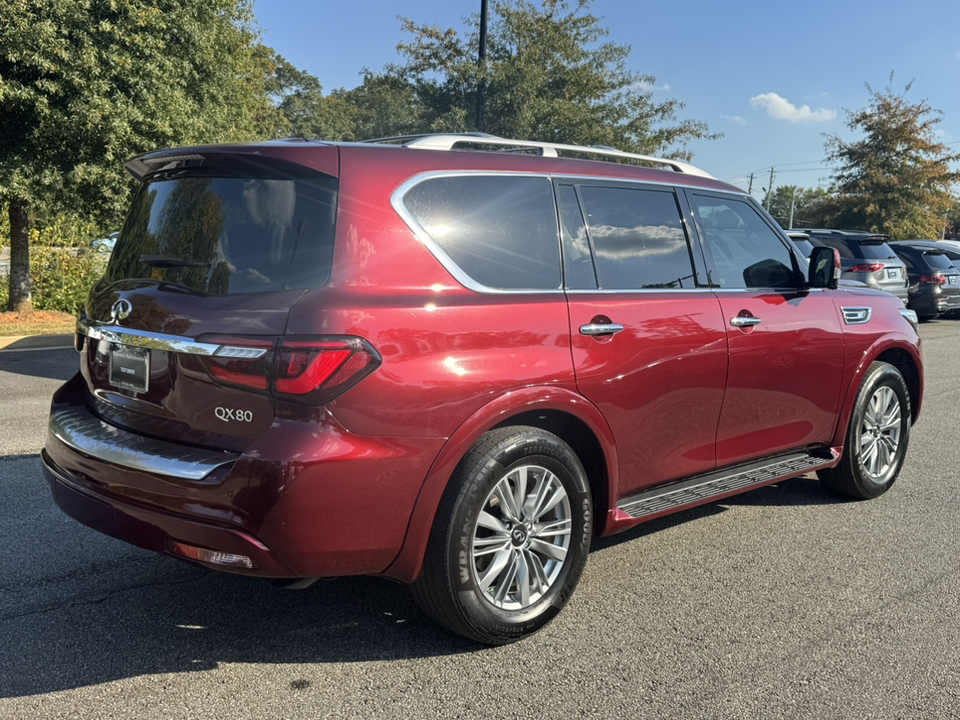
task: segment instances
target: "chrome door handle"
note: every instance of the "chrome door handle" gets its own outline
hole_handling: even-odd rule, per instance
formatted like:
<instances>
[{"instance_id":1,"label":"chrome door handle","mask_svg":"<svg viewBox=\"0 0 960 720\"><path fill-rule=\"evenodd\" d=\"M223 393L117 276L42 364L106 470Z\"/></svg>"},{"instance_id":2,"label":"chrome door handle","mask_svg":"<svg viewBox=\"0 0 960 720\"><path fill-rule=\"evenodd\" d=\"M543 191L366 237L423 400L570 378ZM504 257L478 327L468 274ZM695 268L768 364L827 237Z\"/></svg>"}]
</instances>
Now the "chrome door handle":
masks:
<instances>
[{"instance_id":1,"label":"chrome door handle","mask_svg":"<svg viewBox=\"0 0 960 720\"><path fill-rule=\"evenodd\" d=\"M624 326L614 323L591 323L580 326L579 331L581 335L593 336L612 335L620 332L624 330Z\"/></svg>"},{"instance_id":2,"label":"chrome door handle","mask_svg":"<svg viewBox=\"0 0 960 720\"><path fill-rule=\"evenodd\" d=\"M746 327L755 326L761 323L761 319L753 316L737 316L730 319L730 324L735 327Z\"/></svg>"}]
</instances>

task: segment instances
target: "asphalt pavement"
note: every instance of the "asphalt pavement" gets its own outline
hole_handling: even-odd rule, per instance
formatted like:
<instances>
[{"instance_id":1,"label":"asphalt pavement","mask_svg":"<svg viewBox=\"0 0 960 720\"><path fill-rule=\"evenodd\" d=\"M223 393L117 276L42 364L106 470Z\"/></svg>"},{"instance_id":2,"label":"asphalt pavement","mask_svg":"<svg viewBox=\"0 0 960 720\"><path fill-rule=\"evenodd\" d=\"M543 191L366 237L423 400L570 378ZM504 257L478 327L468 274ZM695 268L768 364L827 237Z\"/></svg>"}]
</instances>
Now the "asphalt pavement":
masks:
<instances>
[{"instance_id":1,"label":"asphalt pavement","mask_svg":"<svg viewBox=\"0 0 960 720\"><path fill-rule=\"evenodd\" d=\"M211 572L134 548L89 530L63 515L51 501L39 464L50 394L77 369L77 353L68 349L6 349L0 354L0 546L7 552L0 569L0 719L309 718L813 718L960 718L960 417L960 321L942 320L921 325L927 371L926 397L901 477L891 491L873 502L842 501L824 493L812 475L644 524L622 536L596 543L578 590L564 612L541 633L511 646L486 649L444 632L420 613L402 585L365 577L324 582L303 591L277 591L268 582Z\"/></svg>"}]
</instances>

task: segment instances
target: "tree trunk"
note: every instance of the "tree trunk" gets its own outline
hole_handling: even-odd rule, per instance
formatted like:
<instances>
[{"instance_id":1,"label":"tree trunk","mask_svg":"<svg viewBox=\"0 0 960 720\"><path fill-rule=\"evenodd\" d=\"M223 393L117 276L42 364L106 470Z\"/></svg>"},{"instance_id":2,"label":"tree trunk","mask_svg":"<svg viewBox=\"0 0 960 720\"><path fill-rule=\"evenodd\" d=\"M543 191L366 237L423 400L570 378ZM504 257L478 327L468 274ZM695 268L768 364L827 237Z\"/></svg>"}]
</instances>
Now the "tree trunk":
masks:
<instances>
[{"instance_id":1,"label":"tree trunk","mask_svg":"<svg viewBox=\"0 0 960 720\"><path fill-rule=\"evenodd\" d=\"M29 241L30 233L28 207L26 202L20 199L12 199L9 204L10 235L11 233L10 255L9 296L7 311L28 311L32 309L31 296L30 267L30 252Z\"/></svg>"}]
</instances>

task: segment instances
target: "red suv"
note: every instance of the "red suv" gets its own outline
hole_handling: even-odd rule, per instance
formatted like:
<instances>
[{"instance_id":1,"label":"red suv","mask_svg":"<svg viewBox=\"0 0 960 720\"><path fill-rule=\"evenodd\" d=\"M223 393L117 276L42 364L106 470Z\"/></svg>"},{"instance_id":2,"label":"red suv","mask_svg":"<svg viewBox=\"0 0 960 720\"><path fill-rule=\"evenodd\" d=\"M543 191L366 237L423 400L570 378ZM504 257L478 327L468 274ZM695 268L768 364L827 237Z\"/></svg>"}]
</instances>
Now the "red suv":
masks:
<instances>
[{"instance_id":1,"label":"red suv","mask_svg":"<svg viewBox=\"0 0 960 720\"><path fill-rule=\"evenodd\" d=\"M57 504L80 522L133 544L213 568L303 586L318 577L372 574L410 583L421 607L444 626L484 643L507 643L539 629L570 599L593 541L666 514L813 471L834 491L865 499L886 492L899 472L921 403L923 376L916 318L893 295L860 287L837 288L840 261L834 248L815 247L808 262L749 196L685 163L592 148L447 134L348 144L296 141L164 150L135 158L126 165L140 183L104 278L93 288L78 324L79 372L54 395L43 465Z\"/></svg>"}]
</instances>

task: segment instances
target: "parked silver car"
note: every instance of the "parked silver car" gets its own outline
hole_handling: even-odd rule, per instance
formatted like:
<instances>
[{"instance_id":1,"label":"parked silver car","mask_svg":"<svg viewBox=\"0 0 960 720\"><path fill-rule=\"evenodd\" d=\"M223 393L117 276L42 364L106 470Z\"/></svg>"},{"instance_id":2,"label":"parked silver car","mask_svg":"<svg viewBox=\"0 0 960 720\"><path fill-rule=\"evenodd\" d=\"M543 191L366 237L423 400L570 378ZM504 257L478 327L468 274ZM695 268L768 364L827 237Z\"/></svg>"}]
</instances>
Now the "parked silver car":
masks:
<instances>
[{"instance_id":1,"label":"parked silver car","mask_svg":"<svg viewBox=\"0 0 960 720\"><path fill-rule=\"evenodd\" d=\"M841 253L842 279L861 281L870 287L890 292L899 298L906 304L908 300L908 282L906 266L888 244L889 236L863 232L826 229L803 229L813 244L836 248Z\"/></svg>"}]
</instances>

